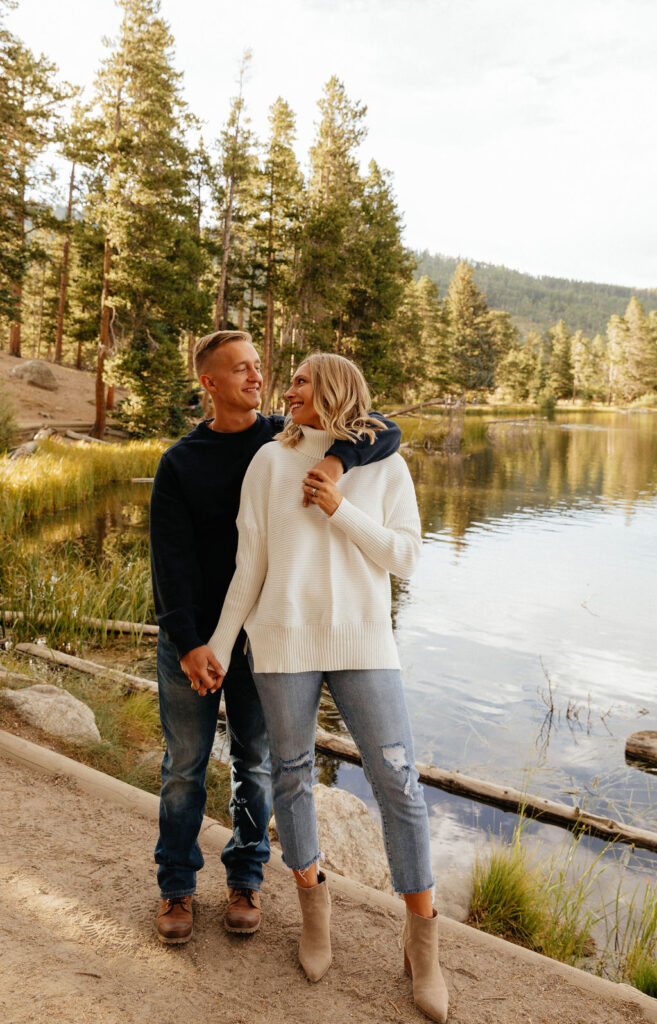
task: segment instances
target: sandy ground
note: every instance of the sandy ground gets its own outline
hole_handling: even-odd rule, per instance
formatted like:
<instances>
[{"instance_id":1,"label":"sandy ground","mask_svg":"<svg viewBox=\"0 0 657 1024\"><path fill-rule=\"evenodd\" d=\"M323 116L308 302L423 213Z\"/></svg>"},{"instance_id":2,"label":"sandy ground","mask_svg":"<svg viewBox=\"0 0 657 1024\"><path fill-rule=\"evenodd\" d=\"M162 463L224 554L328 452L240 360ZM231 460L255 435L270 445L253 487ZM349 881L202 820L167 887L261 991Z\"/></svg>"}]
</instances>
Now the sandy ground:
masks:
<instances>
[{"instance_id":1,"label":"sandy ground","mask_svg":"<svg viewBox=\"0 0 657 1024\"><path fill-rule=\"evenodd\" d=\"M0 394L7 395L14 409L16 420L20 428L60 425L89 428L93 425L95 414L95 374L68 367L48 363L60 386L57 391L47 391L33 386L11 375L10 370L22 361L0 351Z\"/></svg>"},{"instance_id":2,"label":"sandy ground","mask_svg":"<svg viewBox=\"0 0 657 1024\"><path fill-rule=\"evenodd\" d=\"M398 937L400 917L395 904L366 906L332 881L334 962L326 977L317 986L307 982L295 958L300 919L290 875L277 865L268 866L263 894L263 928L253 937L230 936L222 927L223 873L217 850L207 851L205 870L200 874L194 939L186 946L164 947L155 939L154 922L157 900L153 871L154 822L118 805L92 797L66 776L51 776L2 756L0 760L0 878L4 895L0 963L0 1020L5 1024L131 1024L135 1022L222 1024L363 1024L426 1021L413 1006L409 979L404 975ZM514 948L447 921L443 929L442 960L451 995L450 1024L640 1024L648 1019L636 1005L607 1002L587 989L586 976L560 977L558 968L538 957L529 962Z\"/></svg>"}]
</instances>

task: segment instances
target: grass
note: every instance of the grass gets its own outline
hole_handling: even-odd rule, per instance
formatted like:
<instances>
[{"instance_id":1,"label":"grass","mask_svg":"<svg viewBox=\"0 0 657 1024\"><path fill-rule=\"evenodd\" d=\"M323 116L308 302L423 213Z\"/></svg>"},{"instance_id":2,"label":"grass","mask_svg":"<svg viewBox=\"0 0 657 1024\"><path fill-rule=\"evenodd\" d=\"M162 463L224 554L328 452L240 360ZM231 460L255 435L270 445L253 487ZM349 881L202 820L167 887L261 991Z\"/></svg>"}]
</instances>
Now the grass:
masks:
<instances>
[{"instance_id":1,"label":"grass","mask_svg":"<svg viewBox=\"0 0 657 1024\"><path fill-rule=\"evenodd\" d=\"M493 845L486 854L477 856L473 869L473 890L470 915L472 925L565 963L589 968L620 981L625 981L649 995L657 997L657 887L647 883L636 888L629 899L623 899L619 882L613 899L605 902L601 895L603 876L607 868L603 861L612 844L606 844L581 872L576 869L576 855L583 837L574 835L545 865L539 865L526 849L522 839L526 821L521 818L508 846ZM604 949L597 950L592 934L597 927L605 931Z\"/></svg>"},{"instance_id":2,"label":"grass","mask_svg":"<svg viewBox=\"0 0 657 1024\"><path fill-rule=\"evenodd\" d=\"M158 794L160 786L160 770L163 748L156 695L146 692L127 692L120 684L64 669L55 669L39 664L38 671L25 660L5 655L0 663L4 668L34 676L34 683L45 682L61 686L90 707L94 714L102 742L81 745L48 735L25 725L16 713L0 703L0 728L10 729L98 770L151 793ZM231 824L227 805L230 797L230 771L228 765L212 760L206 779L208 794L206 813L227 826ZM32 685L28 682L10 682L13 690Z\"/></svg>"},{"instance_id":3,"label":"grass","mask_svg":"<svg viewBox=\"0 0 657 1024\"><path fill-rule=\"evenodd\" d=\"M127 557L118 549L98 560L88 555L74 542L41 549L18 539L0 541L0 612L9 611L21 613L22 617L12 622L12 638L16 643L43 635L51 646L75 650L91 637L102 644L107 640L106 630L98 630L84 622L85 617L94 617L101 620L118 619L139 623L155 622L148 555L133 553Z\"/></svg>"},{"instance_id":4,"label":"grass","mask_svg":"<svg viewBox=\"0 0 657 1024\"><path fill-rule=\"evenodd\" d=\"M124 444L84 444L68 445L57 441L47 440L40 444L32 456L12 461L6 457L0 457L0 489L3 495L3 502L0 511L0 533L7 533L15 529L24 519L82 503L98 488L112 482L129 480L133 477L153 476L162 452L168 447L165 442L158 440L143 441Z\"/></svg>"}]
</instances>

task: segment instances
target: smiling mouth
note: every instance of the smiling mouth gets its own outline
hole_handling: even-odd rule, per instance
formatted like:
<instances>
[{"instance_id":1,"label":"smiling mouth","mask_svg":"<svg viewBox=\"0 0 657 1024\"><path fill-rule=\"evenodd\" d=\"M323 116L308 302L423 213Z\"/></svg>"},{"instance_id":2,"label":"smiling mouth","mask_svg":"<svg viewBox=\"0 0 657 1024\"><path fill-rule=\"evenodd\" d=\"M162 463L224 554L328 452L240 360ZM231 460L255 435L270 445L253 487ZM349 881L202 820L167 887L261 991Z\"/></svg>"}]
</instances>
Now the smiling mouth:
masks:
<instances>
[{"instance_id":1,"label":"smiling mouth","mask_svg":"<svg viewBox=\"0 0 657 1024\"><path fill-rule=\"evenodd\" d=\"M290 412L302 407L304 403L302 402L293 402L295 403L290 403Z\"/></svg>"}]
</instances>

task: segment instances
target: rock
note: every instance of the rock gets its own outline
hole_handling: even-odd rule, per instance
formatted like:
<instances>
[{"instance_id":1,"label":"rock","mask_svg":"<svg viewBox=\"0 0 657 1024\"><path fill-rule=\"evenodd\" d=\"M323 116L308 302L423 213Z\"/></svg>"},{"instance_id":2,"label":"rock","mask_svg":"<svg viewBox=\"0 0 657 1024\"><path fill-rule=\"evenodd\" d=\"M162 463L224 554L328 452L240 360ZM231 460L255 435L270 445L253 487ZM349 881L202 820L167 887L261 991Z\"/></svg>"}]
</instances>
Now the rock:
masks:
<instances>
[{"instance_id":1,"label":"rock","mask_svg":"<svg viewBox=\"0 0 657 1024\"><path fill-rule=\"evenodd\" d=\"M101 742L101 737L95 722L94 714L88 706L63 689L47 684L37 684L20 690L0 690L0 695L5 702L15 709L26 722L54 736L58 736L79 743Z\"/></svg>"},{"instance_id":2,"label":"rock","mask_svg":"<svg viewBox=\"0 0 657 1024\"><path fill-rule=\"evenodd\" d=\"M54 374L48 365L38 360L29 360L26 362L22 362L10 371L11 375L19 378L36 387L52 391L57 390L59 386Z\"/></svg>"},{"instance_id":3,"label":"rock","mask_svg":"<svg viewBox=\"0 0 657 1024\"><path fill-rule=\"evenodd\" d=\"M625 751L626 762L630 763L639 762L638 767L641 767L641 763L654 767L657 763L657 731L649 730L643 730L635 733L629 736L626 742Z\"/></svg>"},{"instance_id":4,"label":"rock","mask_svg":"<svg viewBox=\"0 0 657 1024\"><path fill-rule=\"evenodd\" d=\"M465 923L469 918L472 895L472 873L471 869L450 868L446 870L435 871L435 887L434 904L440 915Z\"/></svg>"},{"instance_id":5,"label":"rock","mask_svg":"<svg viewBox=\"0 0 657 1024\"><path fill-rule=\"evenodd\" d=\"M343 790L318 784L313 787L315 801L320 848L324 854L324 864L330 870L386 892L393 892L381 830L371 817L365 804L357 797ZM269 829L272 839L279 839L273 817Z\"/></svg>"}]
</instances>

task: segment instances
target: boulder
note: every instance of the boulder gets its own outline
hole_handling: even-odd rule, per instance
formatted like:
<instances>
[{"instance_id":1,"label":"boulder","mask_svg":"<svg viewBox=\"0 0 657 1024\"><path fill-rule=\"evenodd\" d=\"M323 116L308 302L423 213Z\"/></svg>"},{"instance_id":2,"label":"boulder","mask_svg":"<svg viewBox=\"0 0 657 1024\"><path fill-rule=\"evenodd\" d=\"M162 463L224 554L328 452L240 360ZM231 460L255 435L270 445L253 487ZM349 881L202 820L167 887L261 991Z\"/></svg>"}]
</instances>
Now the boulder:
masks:
<instances>
[{"instance_id":1,"label":"boulder","mask_svg":"<svg viewBox=\"0 0 657 1024\"><path fill-rule=\"evenodd\" d=\"M365 804L357 797L341 789L318 784L313 787L315 802L320 848L324 855L324 864L330 870L386 892L392 892L391 880L381 831L370 815ZM273 817L269 827L271 839L279 839Z\"/></svg>"},{"instance_id":2,"label":"boulder","mask_svg":"<svg viewBox=\"0 0 657 1024\"><path fill-rule=\"evenodd\" d=\"M59 385L52 370L46 363L36 360L28 360L17 365L10 371L11 375L19 378L34 386L47 390L53 391L58 389Z\"/></svg>"},{"instance_id":3,"label":"boulder","mask_svg":"<svg viewBox=\"0 0 657 1024\"><path fill-rule=\"evenodd\" d=\"M1 698L15 710L25 721L51 735L61 737L77 743L86 743L101 742L101 737L95 722L94 714L88 706L63 689L47 684L36 685L18 690L5 689L0 691Z\"/></svg>"},{"instance_id":4,"label":"boulder","mask_svg":"<svg viewBox=\"0 0 657 1024\"><path fill-rule=\"evenodd\" d=\"M434 904L440 915L465 923L469 917L473 888L471 868L450 868L434 871L435 885Z\"/></svg>"}]
</instances>

